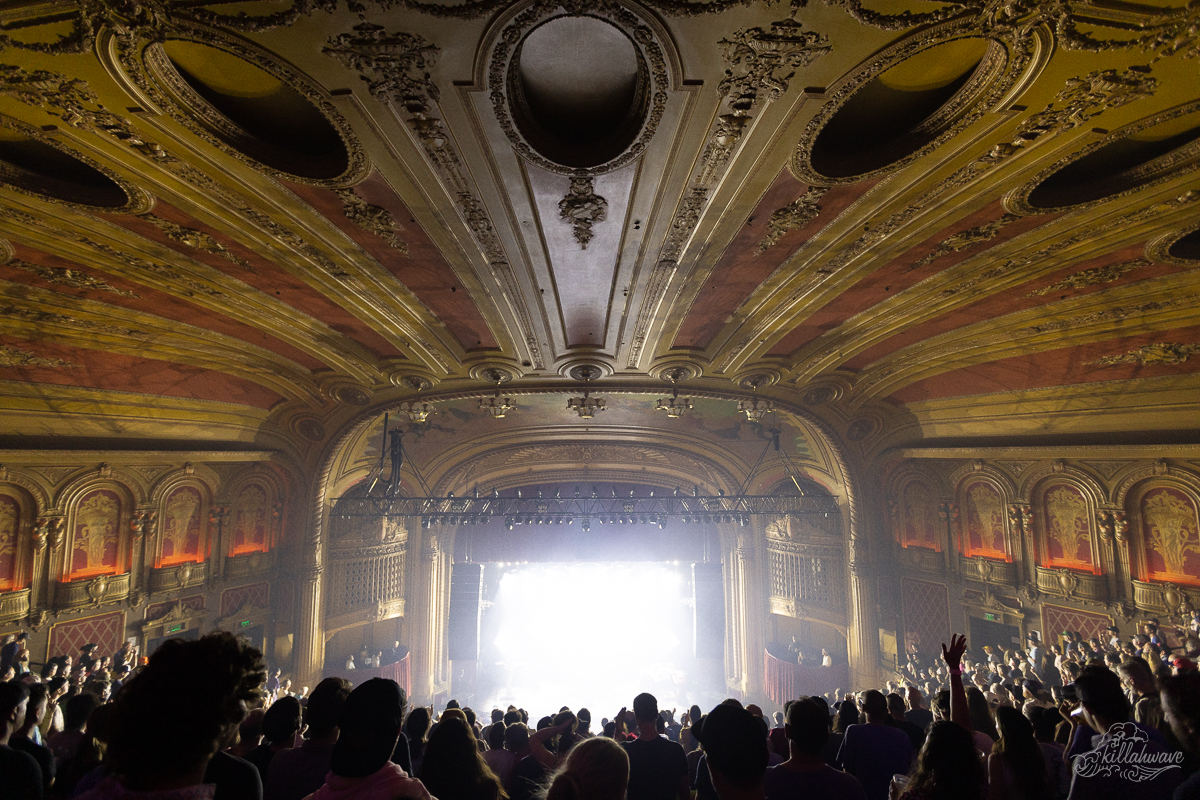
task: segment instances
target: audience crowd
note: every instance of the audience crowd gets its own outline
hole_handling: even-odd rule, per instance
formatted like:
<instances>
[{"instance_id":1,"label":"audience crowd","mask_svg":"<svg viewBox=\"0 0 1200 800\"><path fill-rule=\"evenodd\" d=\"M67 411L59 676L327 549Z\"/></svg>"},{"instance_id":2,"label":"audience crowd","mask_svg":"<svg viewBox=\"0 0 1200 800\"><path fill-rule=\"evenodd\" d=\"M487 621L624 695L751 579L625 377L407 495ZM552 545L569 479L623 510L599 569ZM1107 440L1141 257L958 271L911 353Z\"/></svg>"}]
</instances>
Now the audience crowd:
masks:
<instances>
[{"instance_id":1,"label":"audience crowd","mask_svg":"<svg viewBox=\"0 0 1200 800\"><path fill-rule=\"evenodd\" d=\"M871 800L1200 800L1200 674L1191 658L1200 655L1199 618L1190 629L1165 633L1151 620L1129 641L1071 636L1046 648L1035 635L1023 651L986 647L968 656L965 637L954 636L935 659L911 644L901 673L881 689L794 699L772 715L731 697L706 712L694 705L678 718L646 692L595 727L586 707L534 719L522 708L492 709L485 719L452 700L437 715L428 707L409 708L403 688L379 677L355 685L337 676L295 691L278 669L269 674L259 652L231 634L218 632L193 641L170 640L145 659L128 643L109 657L90 644L74 658L63 655L32 673L24 635L6 637L0 656L0 799L79 798L86 800L433 800Z\"/></svg>"}]
</instances>

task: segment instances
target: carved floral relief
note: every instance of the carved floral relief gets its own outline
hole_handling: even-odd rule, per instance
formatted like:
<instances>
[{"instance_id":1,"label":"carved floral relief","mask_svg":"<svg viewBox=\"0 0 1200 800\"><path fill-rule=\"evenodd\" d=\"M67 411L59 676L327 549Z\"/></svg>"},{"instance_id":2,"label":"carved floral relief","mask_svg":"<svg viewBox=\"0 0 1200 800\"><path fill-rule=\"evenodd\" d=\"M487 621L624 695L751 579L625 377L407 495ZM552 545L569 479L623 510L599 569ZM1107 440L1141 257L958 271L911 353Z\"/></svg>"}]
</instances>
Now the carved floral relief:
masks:
<instances>
[{"instance_id":1,"label":"carved floral relief","mask_svg":"<svg viewBox=\"0 0 1200 800\"><path fill-rule=\"evenodd\" d=\"M1156 487L1145 493L1141 498L1140 506L1146 574L1147 579L1167 580L1200 584L1200 523L1195 502L1189 496L1174 488Z\"/></svg>"},{"instance_id":2,"label":"carved floral relief","mask_svg":"<svg viewBox=\"0 0 1200 800\"><path fill-rule=\"evenodd\" d=\"M1060 566L1094 571L1095 563L1092 548L1092 534L1088 504L1083 494L1075 487L1059 484L1049 488L1043 493L1042 510L1042 520L1045 537L1045 562L1047 566Z\"/></svg>"},{"instance_id":3,"label":"carved floral relief","mask_svg":"<svg viewBox=\"0 0 1200 800\"><path fill-rule=\"evenodd\" d=\"M1004 503L999 491L989 483L978 481L967 486L964 493L965 498L963 528L963 553L969 557L977 555L1008 560L1007 551L1005 544L1005 510Z\"/></svg>"},{"instance_id":4,"label":"carved floral relief","mask_svg":"<svg viewBox=\"0 0 1200 800\"><path fill-rule=\"evenodd\" d=\"M20 508L15 498L0 494L0 591L19 588L19 537L21 517Z\"/></svg>"},{"instance_id":5,"label":"carved floral relief","mask_svg":"<svg viewBox=\"0 0 1200 800\"><path fill-rule=\"evenodd\" d=\"M269 548L269 528L271 517L271 509L266 491L260 484L249 484L241 490L233 506L233 523L230 555L236 555L252 552L266 552Z\"/></svg>"},{"instance_id":6,"label":"carved floral relief","mask_svg":"<svg viewBox=\"0 0 1200 800\"><path fill-rule=\"evenodd\" d=\"M190 486L182 486L173 490L166 499L162 518L162 540L158 566L165 566L187 562L197 562L203 560L203 522L207 517L203 512L203 499L199 490Z\"/></svg>"},{"instance_id":7,"label":"carved floral relief","mask_svg":"<svg viewBox=\"0 0 1200 800\"><path fill-rule=\"evenodd\" d=\"M101 489L92 491L80 499L76 508L68 578L73 579L103 574L117 574L122 572L119 561L121 518L123 509L120 497L114 491Z\"/></svg>"},{"instance_id":8,"label":"carved floral relief","mask_svg":"<svg viewBox=\"0 0 1200 800\"><path fill-rule=\"evenodd\" d=\"M938 515L936 498L930 487L924 481L911 481L902 489L901 514L901 544L905 547L915 546L929 548L939 552L941 548L937 533L940 523Z\"/></svg>"}]
</instances>

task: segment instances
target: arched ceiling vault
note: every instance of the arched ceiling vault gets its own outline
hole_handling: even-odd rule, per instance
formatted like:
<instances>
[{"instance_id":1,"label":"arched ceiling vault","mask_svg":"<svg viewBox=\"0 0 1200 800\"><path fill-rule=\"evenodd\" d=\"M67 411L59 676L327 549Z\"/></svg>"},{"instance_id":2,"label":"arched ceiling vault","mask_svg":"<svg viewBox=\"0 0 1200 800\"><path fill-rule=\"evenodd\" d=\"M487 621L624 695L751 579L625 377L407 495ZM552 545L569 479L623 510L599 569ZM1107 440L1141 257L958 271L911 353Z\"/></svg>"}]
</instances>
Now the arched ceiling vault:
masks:
<instances>
[{"instance_id":1,"label":"arched ceiling vault","mask_svg":"<svg viewBox=\"0 0 1200 800\"><path fill-rule=\"evenodd\" d=\"M570 392L587 375L591 391L667 393L673 376L684 394L761 397L803 408L860 457L918 443L1167 441L1196 442L1200 354L1200 8L1180 0L1064 2L821 0L792 4L754 0L467 0L55 2L11 0L0 14L0 447L86 448L113 441L145 448L203 440L205 448L271 448L314 467L335 434L364 412L414 399L478 396L500 380L508 392ZM521 435L553 447L600 437L550 405ZM438 481L452 478L475 442L455 439L437 463ZM703 450L651 425L646 446ZM710 461L738 481L748 456L712 453ZM498 453L507 447L502 427L476 433ZM617 441L642 442L635 426Z\"/></svg>"}]
</instances>

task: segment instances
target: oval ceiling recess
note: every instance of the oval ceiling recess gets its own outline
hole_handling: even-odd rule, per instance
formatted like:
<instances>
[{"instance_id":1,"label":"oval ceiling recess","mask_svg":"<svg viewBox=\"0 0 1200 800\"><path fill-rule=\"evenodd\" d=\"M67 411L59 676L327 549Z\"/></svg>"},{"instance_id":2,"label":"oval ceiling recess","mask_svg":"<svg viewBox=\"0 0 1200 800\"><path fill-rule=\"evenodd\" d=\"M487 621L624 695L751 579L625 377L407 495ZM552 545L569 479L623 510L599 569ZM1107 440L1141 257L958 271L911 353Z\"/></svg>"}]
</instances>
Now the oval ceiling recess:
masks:
<instances>
[{"instance_id":1,"label":"oval ceiling recess","mask_svg":"<svg viewBox=\"0 0 1200 800\"><path fill-rule=\"evenodd\" d=\"M950 40L921 51L884 71L859 89L829 118L815 138L809 160L814 171L829 178L842 179L865 175L888 166L915 152L947 132L964 116L987 87L987 80L973 80L992 59L986 59L991 41L978 36Z\"/></svg>"},{"instance_id":2,"label":"oval ceiling recess","mask_svg":"<svg viewBox=\"0 0 1200 800\"><path fill-rule=\"evenodd\" d=\"M626 35L610 23L591 17L556 17L528 33L511 63L508 82L511 114L522 135L539 154L557 164L575 168L595 167L616 157L632 144L642 128L648 106L647 75L641 55Z\"/></svg>"},{"instance_id":3,"label":"oval ceiling recess","mask_svg":"<svg viewBox=\"0 0 1200 800\"><path fill-rule=\"evenodd\" d=\"M180 102L221 141L252 159L281 172L308 179L333 180L347 171L351 157L336 128L309 99L280 79L239 56L205 44L187 40L167 40L162 45L167 61L182 82L170 81Z\"/></svg>"},{"instance_id":4,"label":"oval ceiling recess","mask_svg":"<svg viewBox=\"0 0 1200 800\"><path fill-rule=\"evenodd\" d=\"M1168 255L1174 258L1191 261L1200 261L1200 229L1197 229L1176 240L1167 250Z\"/></svg>"},{"instance_id":5,"label":"oval ceiling recess","mask_svg":"<svg viewBox=\"0 0 1200 800\"><path fill-rule=\"evenodd\" d=\"M107 209L122 208L130 203L129 197L119 184L99 170L72 155L36 138L10 128L0 127L0 181L31 194L83 205Z\"/></svg>"},{"instance_id":6,"label":"oval ceiling recess","mask_svg":"<svg viewBox=\"0 0 1200 800\"><path fill-rule=\"evenodd\" d=\"M1027 204L1038 209L1056 209L1105 199L1140 187L1200 161L1200 109L1146 127L1110 142L1063 166L1041 181L1028 195Z\"/></svg>"}]
</instances>

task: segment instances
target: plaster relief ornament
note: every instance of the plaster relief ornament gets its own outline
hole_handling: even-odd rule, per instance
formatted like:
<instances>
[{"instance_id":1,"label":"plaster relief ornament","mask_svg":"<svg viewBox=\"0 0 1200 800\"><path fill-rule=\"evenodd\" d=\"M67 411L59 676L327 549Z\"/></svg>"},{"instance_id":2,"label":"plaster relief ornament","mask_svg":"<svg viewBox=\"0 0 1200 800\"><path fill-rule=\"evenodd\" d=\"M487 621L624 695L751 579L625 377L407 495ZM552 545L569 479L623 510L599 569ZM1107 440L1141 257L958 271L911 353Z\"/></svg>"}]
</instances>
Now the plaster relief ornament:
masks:
<instances>
[{"instance_id":1,"label":"plaster relief ornament","mask_svg":"<svg viewBox=\"0 0 1200 800\"><path fill-rule=\"evenodd\" d=\"M575 239L585 251L593 237L592 226L606 219L608 206L606 199L595 194L593 177L589 175L571 177L569 194L559 203L559 215L563 221L573 226Z\"/></svg>"},{"instance_id":2,"label":"plaster relief ornament","mask_svg":"<svg viewBox=\"0 0 1200 800\"><path fill-rule=\"evenodd\" d=\"M999 493L988 484L976 483L967 490L967 523L969 540L978 541L977 547L986 554L1001 556L1005 555L1003 520L1005 516Z\"/></svg>"},{"instance_id":3,"label":"plaster relief ornament","mask_svg":"<svg viewBox=\"0 0 1200 800\"><path fill-rule=\"evenodd\" d=\"M1147 547L1162 557L1168 574L1179 576L1188 575L1185 563L1187 555L1200 552L1200 536L1197 532L1195 508L1177 493L1167 489L1160 489L1148 493L1142 500L1142 515L1144 520Z\"/></svg>"},{"instance_id":4,"label":"plaster relief ornament","mask_svg":"<svg viewBox=\"0 0 1200 800\"><path fill-rule=\"evenodd\" d=\"M805 193L791 203L774 212L768 222L768 233L758 245L757 252L761 253L773 246L789 231L802 227L819 215L821 211L820 200L829 189L814 186L808 188Z\"/></svg>"},{"instance_id":5,"label":"plaster relief ornament","mask_svg":"<svg viewBox=\"0 0 1200 800\"><path fill-rule=\"evenodd\" d=\"M72 572L91 571L115 566L120 510L119 500L110 492L97 490L84 498L77 509Z\"/></svg>"},{"instance_id":6,"label":"plaster relief ornament","mask_svg":"<svg viewBox=\"0 0 1200 800\"><path fill-rule=\"evenodd\" d=\"M1193 355L1200 354L1200 344L1162 343L1155 343L1140 347L1123 354L1104 357L1088 363L1089 365L1110 366L1129 363L1144 366L1167 365L1176 365L1184 363Z\"/></svg>"},{"instance_id":7,"label":"plaster relief ornament","mask_svg":"<svg viewBox=\"0 0 1200 800\"><path fill-rule=\"evenodd\" d=\"M19 525L20 520L18 507L14 499L5 495L0 495L0 590L7 588L15 588L14 583L17 577L17 561Z\"/></svg>"},{"instance_id":8,"label":"plaster relief ornament","mask_svg":"<svg viewBox=\"0 0 1200 800\"><path fill-rule=\"evenodd\" d=\"M1086 501L1079 493L1068 487L1057 487L1048 492L1045 497L1045 505L1047 520L1047 538L1060 546L1064 561L1091 564L1090 541L1090 533Z\"/></svg>"},{"instance_id":9,"label":"plaster relief ornament","mask_svg":"<svg viewBox=\"0 0 1200 800\"><path fill-rule=\"evenodd\" d=\"M199 530L201 498L197 490L190 487L181 487L172 493L166 504L166 513L163 530L162 553L163 558L180 558L188 554L198 555L199 547Z\"/></svg>"}]
</instances>

